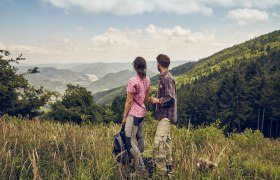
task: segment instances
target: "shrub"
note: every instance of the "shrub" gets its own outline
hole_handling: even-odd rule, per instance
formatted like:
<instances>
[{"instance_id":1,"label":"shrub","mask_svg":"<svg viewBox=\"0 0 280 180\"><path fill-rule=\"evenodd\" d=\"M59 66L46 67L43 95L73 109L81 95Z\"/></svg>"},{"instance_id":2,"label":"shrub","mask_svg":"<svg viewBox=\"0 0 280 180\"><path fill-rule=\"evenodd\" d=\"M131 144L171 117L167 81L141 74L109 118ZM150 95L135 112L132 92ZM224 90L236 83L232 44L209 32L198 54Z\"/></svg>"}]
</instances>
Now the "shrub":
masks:
<instances>
[{"instance_id":1,"label":"shrub","mask_svg":"<svg viewBox=\"0 0 280 180\"><path fill-rule=\"evenodd\" d=\"M209 143L218 142L222 140L224 140L225 137L224 136L223 131L215 127L211 126L207 126L205 127L201 127L193 130L192 137L193 135L192 139L195 143L196 145L201 146Z\"/></svg>"},{"instance_id":2,"label":"shrub","mask_svg":"<svg viewBox=\"0 0 280 180\"><path fill-rule=\"evenodd\" d=\"M263 134L258 130L254 131L250 129L246 129L243 133L237 134L239 133L235 133L231 135L231 139L233 140L235 144L242 148L246 148L257 147L265 146L266 144L266 139L265 139Z\"/></svg>"}]
</instances>

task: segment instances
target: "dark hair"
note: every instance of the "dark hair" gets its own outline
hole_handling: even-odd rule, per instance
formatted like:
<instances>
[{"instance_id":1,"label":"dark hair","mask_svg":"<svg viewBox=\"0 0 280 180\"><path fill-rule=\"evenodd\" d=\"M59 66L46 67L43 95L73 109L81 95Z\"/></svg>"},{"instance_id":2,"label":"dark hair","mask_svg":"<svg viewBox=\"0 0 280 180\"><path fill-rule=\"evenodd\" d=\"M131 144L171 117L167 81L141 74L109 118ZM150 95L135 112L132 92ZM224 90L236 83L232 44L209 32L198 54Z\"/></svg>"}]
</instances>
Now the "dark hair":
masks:
<instances>
[{"instance_id":1,"label":"dark hair","mask_svg":"<svg viewBox=\"0 0 280 180\"><path fill-rule=\"evenodd\" d=\"M133 62L133 66L138 75L142 78L144 78L146 75L146 68L147 70L146 60L142 57L136 57L134 61Z\"/></svg>"},{"instance_id":2,"label":"dark hair","mask_svg":"<svg viewBox=\"0 0 280 180\"><path fill-rule=\"evenodd\" d=\"M156 59L157 59L157 62L163 67L164 67L168 68L170 64L170 59L167 55L161 54L159 54Z\"/></svg>"}]
</instances>

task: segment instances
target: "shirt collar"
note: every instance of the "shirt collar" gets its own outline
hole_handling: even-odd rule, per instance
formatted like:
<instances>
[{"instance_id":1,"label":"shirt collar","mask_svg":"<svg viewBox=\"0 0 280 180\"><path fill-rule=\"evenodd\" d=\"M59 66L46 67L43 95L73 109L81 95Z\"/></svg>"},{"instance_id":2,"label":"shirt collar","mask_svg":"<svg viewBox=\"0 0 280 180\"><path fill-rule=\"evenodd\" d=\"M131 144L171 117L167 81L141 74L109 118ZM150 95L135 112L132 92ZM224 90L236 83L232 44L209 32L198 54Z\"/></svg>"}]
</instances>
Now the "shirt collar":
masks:
<instances>
[{"instance_id":1,"label":"shirt collar","mask_svg":"<svg viewBox=\"0 0 280 180\"><path fill-rule=\"evenodd\" d=\"M164 73L160 74L160 77L158 78L162 79L165 75L166 76L169 71L169 70L165 71Z\"/></svg>"},{"instance_id":2,"label":"shirt collar","mask_svg":"<svg viewBox=\"0 0 280 180\"><path fill-rule=\"evenodd\" d=\"M136 76L139 80L143 80L142 79L137 73ZM143 79L144 79L144 78L143 77Z\"/></svg>"}]
</instances>

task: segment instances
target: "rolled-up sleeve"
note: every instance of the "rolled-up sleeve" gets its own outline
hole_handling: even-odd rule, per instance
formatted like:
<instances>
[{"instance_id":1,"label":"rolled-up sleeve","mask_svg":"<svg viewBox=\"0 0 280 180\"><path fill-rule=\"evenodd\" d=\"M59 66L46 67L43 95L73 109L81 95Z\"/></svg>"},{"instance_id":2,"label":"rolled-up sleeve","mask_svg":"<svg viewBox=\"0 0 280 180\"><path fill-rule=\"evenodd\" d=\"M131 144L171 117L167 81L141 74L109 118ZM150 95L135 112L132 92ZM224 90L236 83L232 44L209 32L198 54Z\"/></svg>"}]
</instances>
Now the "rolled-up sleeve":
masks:
<instances>
[{"instance_id":1,"label":"rolled-up sleeve","mask_svg":"<svg viewBox=\"0 0 280 180\"><path fill-rule=\"evenodd\" d=\"M175 85L172 79L170 78L166 78L163 82L162 84L165 92L165 96L160 98L159 100L161 105L164 107L169 107L174 104L175 100L175 98L172 92L175 87Z\"/></svg>"}]
</instances>

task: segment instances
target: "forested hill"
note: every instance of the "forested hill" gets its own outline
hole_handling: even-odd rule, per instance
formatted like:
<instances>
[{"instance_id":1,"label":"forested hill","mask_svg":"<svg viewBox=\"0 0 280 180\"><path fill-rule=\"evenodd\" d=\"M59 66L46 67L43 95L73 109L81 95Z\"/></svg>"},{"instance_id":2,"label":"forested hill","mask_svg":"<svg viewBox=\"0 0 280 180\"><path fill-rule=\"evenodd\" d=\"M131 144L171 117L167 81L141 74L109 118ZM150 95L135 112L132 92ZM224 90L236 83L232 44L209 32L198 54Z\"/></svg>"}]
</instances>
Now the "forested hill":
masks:
<instances>
[{"instance_id":1,"label":"forested hill","mask_svg":"<svg viewBox=\"0 0 280 180\"><path fill-rule=\"evenodd\" d=\"M178 104L179 126L186 126L190 123L194 126L216 122L227 131L242 131L246 128L259 129L267 136L280 136L280 131L280 72L279 60L280 56L280 31L278 30L273 32L231 47L223 50L208 57L195 62L187 63L172 69L171 71L175 76L178 89ZM155 84L159 78L155 77L151 79ZM115 91L120 93L120 88ZM115 93L110 92L110 97Z\"/></svg>"},{"instance_id":2,"label":"forested hill","mask_svg":"<svg viewBox=\"0 0 280 180\"><path fill-rule=\"evenodd\" d=\"M222 126L228 131L242 131L246 128L259 129L267 136L279 136L280 126L280 80L280 68L279 63L280 59L280 31L273 32L224 50L209 57L198 61L192 70L182 75L176 77L179 88L178 93L178 103L179 121L182 126L187 125L189 120L194 125L209 124L217 120L220 126Z\"/></svg>"},{"instance_id":3,"label":"forested hill","mask_svg":"<svg viewBox=\"0 0 280 180\"><path fill-rule=\"evenodd\" d=\"M245 42L241 44L232 46L233 47L228 48L214 54L209 57L200 60L194 64L187 63L183 65L177 67L172 70L174 74L178 76L176 81L180 84L188 83L198 79L202 77L206 77L214 73L224 73L223 70L230 69L235 66L243 62L253 61L257 61L260 57L268 55L268 52L275 51L279 50L280 40L279 34L280 30L273 32L256 38ZM185 68L187 72L181 72Z\"/></svg>"}]
</instances>

